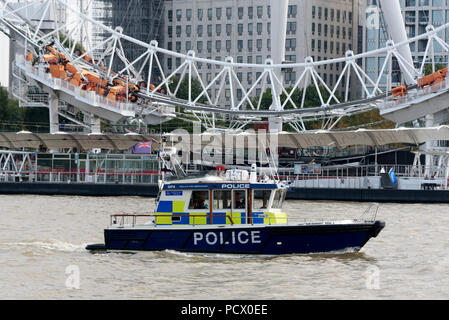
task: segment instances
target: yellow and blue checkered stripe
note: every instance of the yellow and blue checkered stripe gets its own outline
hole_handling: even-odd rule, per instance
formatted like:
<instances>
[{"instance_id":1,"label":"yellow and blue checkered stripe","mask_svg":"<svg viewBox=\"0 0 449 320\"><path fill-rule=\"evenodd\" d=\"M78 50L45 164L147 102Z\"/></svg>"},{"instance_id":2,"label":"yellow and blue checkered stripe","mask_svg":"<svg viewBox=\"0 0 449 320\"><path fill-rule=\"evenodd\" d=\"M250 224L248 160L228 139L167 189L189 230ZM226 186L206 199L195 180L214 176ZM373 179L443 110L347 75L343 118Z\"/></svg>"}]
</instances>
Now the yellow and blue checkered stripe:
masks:
<instances>
[{"instance_id":1,"label":"yellow and blue checkered stripe","mask_svg":"<svg viewBox=\"0 0 449 320\"><path fill-rule=\"evenodd\" d=\"M188 224L203 225L210 224L210 216L209 212L199 213L191 213L185 212L185 201L162 201L159 202L156 212L157 215L156 220L156 224L163 225L190 225ZM287 217L286 213L254 212L253 213L252 224L268 224L287 223ZM243 224L247 223L246 218L246 212L234 212L230 213L222 212L213 212L213 224L231 224L231 220L226 217L226 215L230 216L234 224ZM172 216L182 215L178 221L172 221Z\"/></svg>"}]
</instances>

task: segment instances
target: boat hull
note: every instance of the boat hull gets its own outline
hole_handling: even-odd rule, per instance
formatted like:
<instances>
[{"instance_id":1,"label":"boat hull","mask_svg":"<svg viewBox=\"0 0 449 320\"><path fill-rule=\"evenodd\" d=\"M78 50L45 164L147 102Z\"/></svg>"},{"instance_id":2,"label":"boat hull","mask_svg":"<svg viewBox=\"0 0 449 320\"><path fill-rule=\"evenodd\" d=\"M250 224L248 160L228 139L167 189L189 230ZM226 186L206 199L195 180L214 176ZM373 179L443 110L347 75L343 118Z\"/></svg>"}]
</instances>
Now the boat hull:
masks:
<instances>
[{"instance_id":1,"label":"boat hull","mask_svg":"<svg viewBox=\"0 0 449 320\"><path fill-rule=\"evenodd\" d=\"M281 225L244 226L246 225L214 227L203 227L193 226L181 228L162 228L158 227L150 228L115 228L105 229L105 244L87 246L88 250L128 250L137 251L174 250L183 252L237 254L279 255L284 254L301 254L335 252L348 250L353 251L358 251L366 244L369 239L378 235L385 225L384 221L377 221L370 223L327 224Z\"/></svg>"}]
</instances>

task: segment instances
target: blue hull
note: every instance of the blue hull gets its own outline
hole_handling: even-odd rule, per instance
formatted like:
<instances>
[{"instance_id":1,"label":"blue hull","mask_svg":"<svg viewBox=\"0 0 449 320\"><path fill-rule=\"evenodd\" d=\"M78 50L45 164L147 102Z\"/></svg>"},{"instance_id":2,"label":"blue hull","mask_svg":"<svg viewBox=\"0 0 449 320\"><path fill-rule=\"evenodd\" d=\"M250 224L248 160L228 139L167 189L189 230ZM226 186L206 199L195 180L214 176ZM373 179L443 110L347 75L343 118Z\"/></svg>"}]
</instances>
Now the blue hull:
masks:
<instances>
[{"instance_id":1,"label":"blue hull","mask_svg":"<svg viewBox=\"0 0 449 320\"><path fill-rule=\"evenodd\" d=\"M372 223L348 224L292 225L234 226L203 228L196 227L186 228L116 229L105 229L105 245L91 245L86 248L92 250L128 250L137 251L174 250L183 252L237 254L248 254L271 255L320 253L338 251L349 249L357 251L364 246L369 239L378 235L385 225L383 221L376 221Z\"/></svg>"}]
</instances>

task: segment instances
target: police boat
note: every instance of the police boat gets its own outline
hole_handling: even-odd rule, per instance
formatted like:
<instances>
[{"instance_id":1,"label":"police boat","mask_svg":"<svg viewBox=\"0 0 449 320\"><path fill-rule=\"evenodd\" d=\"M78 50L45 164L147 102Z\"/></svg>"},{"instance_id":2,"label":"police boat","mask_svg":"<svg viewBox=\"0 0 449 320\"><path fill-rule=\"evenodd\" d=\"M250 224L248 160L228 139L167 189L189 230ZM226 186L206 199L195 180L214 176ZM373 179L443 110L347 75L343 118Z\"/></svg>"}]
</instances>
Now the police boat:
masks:
<instances>
[{"instance_id":1,"label":"police boat","mask_svg":"<svg viewBox=\"0 0 449 320\"><path fill-rule=\"evenodd\" d=\"M369 239L378 235L385 225L383 221L375 220L378 208L369 208L359 219L338 221L291 221L282 209L288 186L266 176L259 181L256 168L252 166L250 174L247 170L221 170L211 174L170 179L161 183L155 212L151 214L115 214L111 216L110 226L104 230L104 244L87 245L86 249L93 251L103 250L110 251L140 251L171 250L183 252L200 253L272 255L341 252L357 252L366 244Z\"/></svg>"}]
</instances>

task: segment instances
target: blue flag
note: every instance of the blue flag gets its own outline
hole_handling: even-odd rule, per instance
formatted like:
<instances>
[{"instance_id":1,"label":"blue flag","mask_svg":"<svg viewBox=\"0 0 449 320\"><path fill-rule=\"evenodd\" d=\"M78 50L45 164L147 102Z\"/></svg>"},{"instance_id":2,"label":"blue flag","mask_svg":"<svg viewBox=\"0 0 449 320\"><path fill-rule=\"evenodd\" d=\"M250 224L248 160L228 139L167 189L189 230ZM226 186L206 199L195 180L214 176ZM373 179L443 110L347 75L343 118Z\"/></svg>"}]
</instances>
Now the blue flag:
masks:
<instances>
[{"instance_id":1,"label":"blue flag","mask_svg":"<svg viewBox=\"0 0 449 320\"><path fill-rule=\"evenodd\" d=\"M397 180L393 169L392 167L389 171L389 175L392 183L394 186L397 182Z\"/></svg>"}]
</instances>

